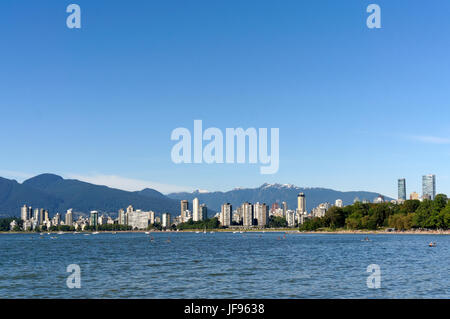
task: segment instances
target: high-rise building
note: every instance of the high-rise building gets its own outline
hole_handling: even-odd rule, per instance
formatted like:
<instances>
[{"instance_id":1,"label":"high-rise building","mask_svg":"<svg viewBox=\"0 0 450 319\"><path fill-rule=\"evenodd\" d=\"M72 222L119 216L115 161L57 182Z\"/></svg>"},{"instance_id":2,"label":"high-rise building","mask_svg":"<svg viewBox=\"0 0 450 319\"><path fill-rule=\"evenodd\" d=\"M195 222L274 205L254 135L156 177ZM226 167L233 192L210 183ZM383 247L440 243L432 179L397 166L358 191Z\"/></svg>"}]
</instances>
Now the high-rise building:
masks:
<instances>
[{"instance_id":1,"label":"high-rise building","mask_svg":"<svg viewBox=\"0 0 450 319\"><path fill-rule=\"evenodd\" d=\"M287 209L288 211L288 206L286 202L284 201L282 202L282 206L283 216L281 217L285 217L286 215Z\"/></svg>"},{"instance_id":2,"label":"high-rise building","mask_svg":"<svg viewBox=\"0 0 450 319\"><path fill-rule=\"evenodd\" d=\"M25 204L21 209L21 218L24 222L25 221L28 219L28 206Z\"/></svg>"},{"instance_id":3,"label":"high-rise building","mask_svg":"<svg viewBox=\"0 0 450 319\"><path fill-rule=\"evenodd\" d=\"M422 178L422 193L424 197L425 197L427 194L432 201L435 197L436 193L436 178L434 174L430 174L428 175L424 175Z\"/></svg>"},{"instance_id":4,"label":"high-rise building","mask_svg":"<svg viewBox=\"0 0 450 319\"><path fill-rule=\"evenodd\" d=\"M163 227L167 228L171 226L170 215L169 213L164 213L162 214L161 223L162 227Z\"/></svg>"},{"instance_id":5,"label":"high-rise building","mask_svg":"<svg viewBox=\"0 0 450 319\"><path fill-rule=\"evenodd\" d=\"M266 204L260 204L258 201L253 207L254 213L254 217L257 221L257 225L261 227L262 227L266 226L268 222L268 217L269 213L268 206L267 208Z\"/></svg>"},{"instance_id":6,"label":"high-rise building","mask_svg":"<svg viewBox=\"0 0 450 319\"><path fill-rule=\"evenodd\" d=\"M302 213L303 213L307 212L306 207L306 201L305 194L303 193L299 193L298 196L298 211Z\"/></svg>"},{"instance_id":7,"label":"high-rise building","mask_svg":"<svg viewBox=\"0 0 450 319\"><path fill-rule=\"evenodd\" d=\"M398 179L398 199L401 200L406 200L406 182L405 178L400 178L402 179Z\"/></svg>"},{"instance_id":8,"label":"high-rise building","mask_svg":"<svg viewBox=\"0 0 450 319\"><path fill-rule=\"evenodd\" d=\"M286 213L286 220L289 228L290 227L294 227L295 225L295 212L292 210L288 210Z\"/></svg>"},{"instance_id":9,"label":"high-rise building","mask_svg":"<svg viewBox=\"0 0 450 319\"><path fill-rule=\"evenodd\" d=\"M199 200L198 198L194 198L193 203L193 210L192 215L194 223L196 221L200 221L200 207Z\"/></svg>"},{"instance_id":10,"label":"high-rise building","mask_svg":"<svg viewBox=\"0 0 450 319\"><path fill-rule=\"evenodd\" d=\"M221 206L220 220L221 226L228 227L231 225L232 219L233 218L232 213L232 206L230 203L226 203Z\"/></svg>"},{"instance_id":11,"label":"high-rise building","mask_svg":"<svg viewBox=\"0 0 450 319\"><path fill-rule=\"evenodd\" d=\"M253 205L247 202L243 204L242 205L242 216L243 226L252 226L253 224Z\"/></svg>"},{"instance_id":12,"label":"high-rise building","mask_svg":"<svg viewBox=\"0 0 450 319\"><path fill-rule=\"evenodd\" d=\"M96 210L90 212L90 218L89 222L90 226L97 227L98 225L98 211L94 211Z\"/></svg>"},{"instance_id":13,"label":"high-rise building","mask_svg":"<svg viewBox=\"0 0 450 319\"><path fill-rule=\"evenodd\" d=\"M73 224L73 220L72 209L68 209L65 216L65 225L72 226Z\"/></svg>"},{"instance_id":14,"label":"high-rise building","mask_svg":"<svg viewBox=\"0 0 450 319\"><path fill-rule=\"evenodd\" d=\"M49 214L48 210L44 210L44 221L48 222L50 220L49 215Z\"/></svg>"},{"instance_id":15,"label":"high-rise building","mask_svg":"<svg viewBox=\"0 0 450 319\"><path fill-rule=\"evenodd\" d=\"M335 206L341 208L343 207L343 203L342 199L336 199L335 204Z\"/></svg>"},{"instance_id":16,"label":"high-rise building","mask_svg":"<svg viewBox=\"0 0 450 319\"><path fill-rule=\"evenodd\" d=\"M126 225L127 223L127 218L126 218L127 216L124 211L125 210L121 209L118 212L118 224L121 225Z\"/></svg>"},{"instance_id":17,"label":"high-rise building","mask_svg":"<svg viewBox=\"0 0 450 319\"><path fill-rule=\"evenodd\" d=\"M39 217L39 224L42 225L43 225L44 219L44 215L45 211L42 207L40 210Z\"/></svg>"},{"instance_id":18,"label":"high-rise building","mask_svg":"<svg viewBox=\"0 0 450 319\"><path fill-rule=\"evenodd\" d=\"M200 207L200 220L206 220L207 218L207 206L205 204L201 204Z\"/></svg>"},{"instance_id":19,"label":"high-rise building","mask_svg":"<svg viewBox=\"0 0 450 319\"><path fill-rule=\"evenodd\" d=\"M149 220L150 224L154 224L155 222L155 212L151 211L149 213Z\"/></svg>"},{"instance_id":20,"label":"high-rise building","mask_svg":"<svg viewBox=\"0 0 450 319\"><path fill-rule=\"evenodd\" d=\"M181 221L183 222L187 221L186 218L186 211L189 210L189 202L186 200L181 200L180 204L180 208L181 212L180 211Z\"/></svg>"}]
</instances>

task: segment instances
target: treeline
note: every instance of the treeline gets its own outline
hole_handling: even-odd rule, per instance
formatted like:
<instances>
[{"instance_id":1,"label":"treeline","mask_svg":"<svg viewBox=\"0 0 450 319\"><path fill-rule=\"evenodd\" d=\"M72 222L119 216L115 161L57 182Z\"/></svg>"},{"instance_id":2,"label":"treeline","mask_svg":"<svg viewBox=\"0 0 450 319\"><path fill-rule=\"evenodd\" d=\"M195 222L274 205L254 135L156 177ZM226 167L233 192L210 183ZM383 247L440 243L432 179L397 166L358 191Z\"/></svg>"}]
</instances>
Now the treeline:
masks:
<instances>
[{"instance_id":1,"label":"treeline","mask_svg":"<svg viewBox=\"0 0 450 319\"><path fill-rule=\"evenodd\" d=\"M18 224L14 230L15 231L19 231L20 229L21 224L23 224L22 220L20 218L14 217L8 217L6 218L0 218L0 231L9 231L10 229L10 223L14 221L15 220L17 224Z\"/></svg>"},{"instance_id":2,"label":"treeline","mask_svg":"<svg viewBox=\"0 0 450 319\"><path fill-rule=\"evenodd\" d=\"M357 202L351 205L340 208L334 206L327 211L324 217L308 219L304 224L300 225L300 230L307 231L316 230L320 228L329 228L333 229L342 228L353 230L361 229L374 230L382 228L394 228L398 230L405 230L422 228L429 229L450 229L450 204L446 195L442 194L437 194L434 200L408 200L401 204L385 203L374 204Z\"/></svg>"},{"instance_id":3,"label":"treeline","mask_svg":"<svg viewBox=\"0 0 450 319\"><path fill-rule=\"evenodd\" d=\"M195 221L195 222L191 219L187 222L181 223L177 225L177 229L181 230L190 229L216 229L220 227L220 223L218 219L219 218L214 217L214 218L207 219L200 221Z\"/></svg>"}]
</instances>

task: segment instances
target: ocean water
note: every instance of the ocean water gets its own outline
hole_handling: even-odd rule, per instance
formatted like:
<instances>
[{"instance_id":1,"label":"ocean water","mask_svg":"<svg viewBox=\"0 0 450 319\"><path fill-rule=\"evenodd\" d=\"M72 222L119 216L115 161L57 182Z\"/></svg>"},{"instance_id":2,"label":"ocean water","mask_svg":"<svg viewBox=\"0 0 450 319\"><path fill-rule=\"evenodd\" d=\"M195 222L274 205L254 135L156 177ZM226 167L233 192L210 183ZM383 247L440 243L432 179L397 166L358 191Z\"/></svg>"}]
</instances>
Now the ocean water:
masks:
<instances>
[{"instance_id":1,"label":"ocean water","mask_svg":"<svg viewBox=\"0 0 450 319\"><path fill-rule=\"evenodd\" d=\"M369 235L370 241L362 241L366 235L332 234L290 234L278 233L153 233L149 235L138 233L99 234L86 236L82 234L45 235L33 234L0 234L0 298L446 298L450 298L450 236L440 235ZM68 289L66 282L69 275L66 267L71 264L78 264L81 270L81 288ZM367 287L367 266L377 264L380 268L380 288L375 289ZM427 247L430 241L437 242L437 247Z\"/></svg>"}]
</instances>

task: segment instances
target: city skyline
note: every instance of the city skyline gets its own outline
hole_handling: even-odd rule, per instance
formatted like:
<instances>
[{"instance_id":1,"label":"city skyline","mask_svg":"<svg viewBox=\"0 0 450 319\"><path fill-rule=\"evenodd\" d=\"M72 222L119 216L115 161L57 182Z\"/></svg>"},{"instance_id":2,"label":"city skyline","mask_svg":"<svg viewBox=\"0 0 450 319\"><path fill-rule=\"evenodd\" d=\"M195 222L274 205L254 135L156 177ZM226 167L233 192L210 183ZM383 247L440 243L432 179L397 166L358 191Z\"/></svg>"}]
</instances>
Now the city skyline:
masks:
<instances>
[{"instance_id":1,"label":"city skyline","mask_svg":"<svg viewBox=\"0 0 450 319\"><path fill-rule=\"evenodd\" d=\"M7 156L0 158L0 176L22 180L27 176L48 172L123 189L155 188L165 193L176 191L198 189L212 191L260 185L265 182L329 188L341 190L368 190L396 198L398 190L391 179L407 178L409 191L421 192L421 180L416 177L431 173L439 177L437 192L450 193L450 173L446 164L449 158L450 132L447 125L450 75L446 54L449 48L446 32L450 25L446 15L450 5L446 2L424 6L419 2L403 3L382 0L383 27L377 31L366 28L367 4L355 2L288 2L274 9L273 1L258 1L258 11L253 4L234 1L225 5L207 1L164 3L143 2L139 9L108 3L82 1L80 5L86 18L80 30L67 29L65 7L57 2L0 4L0 11L7 15L0 21L0 33L6 44L0 56L4 62L0 83L5 89L2 96L0 147ZM280 170L272 176L261 175L257 164L173 164L169 154L174 144L170 139L171 132L178 127L192 128L193 120L202 120L205 127L216 127L223 131L229 127L280 128ZM181 7L178 13L173 12L173 5ZM106 10L106 15L92 14Z\"/></svg>"}]
</instances>

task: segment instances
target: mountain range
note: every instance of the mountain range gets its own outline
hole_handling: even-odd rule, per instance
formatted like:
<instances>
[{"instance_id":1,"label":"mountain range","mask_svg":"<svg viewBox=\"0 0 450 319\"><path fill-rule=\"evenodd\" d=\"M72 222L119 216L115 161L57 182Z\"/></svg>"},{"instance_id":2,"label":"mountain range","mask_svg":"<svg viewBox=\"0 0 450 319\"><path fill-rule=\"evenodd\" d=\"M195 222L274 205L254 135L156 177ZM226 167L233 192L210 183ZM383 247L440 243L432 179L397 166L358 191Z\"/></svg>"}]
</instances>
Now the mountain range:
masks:
<instances>
[{"instance_id":1,"label":"mountain range","mask_svg":"<svg viewBox=\"0 0 450 319\"><path fill-rule=\"evenodd\" d=\"M130 203L135 209L152 210L159 214L163 212L168 212L178 216L180 212L180 200L186 199L191 202L196 197L208 207L209 216L220 210L220 206L224 203L229 202L235 207L247 201L252 203L263 202L270 205L275 202L286 201L289 208L295 209L297 204L297 194L301 192L305 193L308 211L322 202L334 203L337 198L342 199L345 205L351 204L356 197L363 199L372 200L380 194L376 193L361 191L344 192L323 188L303 188L292 185L282 184L264 184L256 188L239 188L224 192L219 191L215 192L196 191L191 193L184 192L165 195L156 190L147 188L140 191L131 192L85 182L73 179L65 179L55 174L42 174L21 182L0 177L0 217L20 216L20 207L25 204L34 208L44 208L49 210L51 216L57 212L64 214L67 209L72 208L76 212L87 214L92 210L108 213L115 213L121 208L125 209Z\"/></svg>"},{"instance_id":2,"label":"mountain range","mask_svg":"<svg viewBox=\"0 0 450 319\"><path fill-rule=\"evenodd\" d=\"M237 188L227 192L210 192L196 191L192 193L183 192L169 194L168 197L179 200L184 199L191 201L196 197L199 199L200 203L205 203L209 210L220 211L220 206L224 203L228 203L232 204L233 208L238 206L247 201L251 203L261 202L270 205L276 202L281 206L282 201L286 201L289 209L297 209L297 196L301 191L305 194L307 210L309 211L321 203L327 202L334 204L337 199L342 199L345 206L346 205L352 204L355 198L364 199L371 201L381 194L377 193L364 191L353 191L343 192L325 188L306 188L300 187L290 184L270 184L266 183L256 188ZM391 200L391 198L384 196L386 200Z\"/></svg>"}]
</instances>

